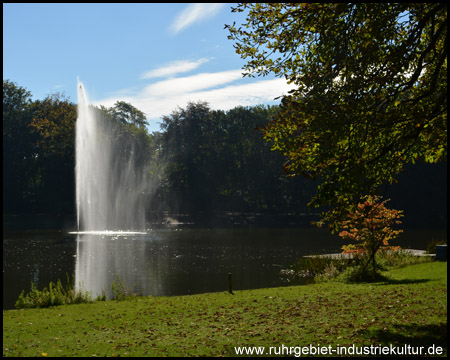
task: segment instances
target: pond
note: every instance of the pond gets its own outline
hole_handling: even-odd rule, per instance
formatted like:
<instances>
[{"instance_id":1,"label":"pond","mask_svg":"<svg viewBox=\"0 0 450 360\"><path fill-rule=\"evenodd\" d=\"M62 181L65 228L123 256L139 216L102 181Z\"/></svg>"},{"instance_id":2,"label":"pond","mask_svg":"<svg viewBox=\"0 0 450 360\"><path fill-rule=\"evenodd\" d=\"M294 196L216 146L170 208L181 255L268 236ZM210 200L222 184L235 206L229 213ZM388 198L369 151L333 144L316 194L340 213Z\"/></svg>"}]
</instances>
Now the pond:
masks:
<instances>
[{"instance_id":1,"label":"pond","mask_svg":"<svg viewBox=\"0 0 450 360\"><path fill-rule=\"evenodd\" d=\"M205 292L226 291L228 287L228 273L232 274L233 290L269 287L287 285L279 275L281 268L288 268L295 260L304 255L337 252L343 244L340 238L324 229L310 228L226 228L216 229L170 227L148 230L146 234L126 235L78 235L58 230L3 230L3 309L12 309L22 289L28 291L32 282L39 289L60 279L65 283L66 276L77 272L77 280L84 288L94 292L103 290L111 296L111 284L117 278L133 291L144 295L167 296L192 294ZM401 238L393 244L408 248L425 249L430 240L446 240L446 230L414 230L405 230Z\"/></svg>"}]
</instances>

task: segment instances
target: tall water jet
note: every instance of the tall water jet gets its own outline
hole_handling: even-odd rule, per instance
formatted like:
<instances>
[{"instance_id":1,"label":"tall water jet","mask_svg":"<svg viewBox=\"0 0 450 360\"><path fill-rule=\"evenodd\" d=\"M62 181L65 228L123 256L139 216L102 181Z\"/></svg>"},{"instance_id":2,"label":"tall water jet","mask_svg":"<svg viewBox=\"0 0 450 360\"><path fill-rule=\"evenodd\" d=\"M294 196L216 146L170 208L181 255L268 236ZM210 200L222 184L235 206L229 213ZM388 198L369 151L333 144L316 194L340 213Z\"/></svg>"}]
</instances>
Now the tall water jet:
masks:
<instances>
[{"instance_id":1,"label":"tall water jet","mask_svg":"<svg viewBox=\"0 0 450 360\"><path fill-rule=\"evenodd\" d=\"M100 111L90 106L85 89L82 83L78 81L78 116L76 126L76 191L77 223L78 231L129 230L145 230L145 212L143 198L143 170L136 165L134 144L131 138L123 136L124 130L123 125L106 116Z\"/></svg>"},{"instance_id":2,"label":"tall water jet","mask_svg":"<svg viewBox=\"0 0 450 360\"><path fill-rule=\"evenodd\" d=\"M126 282L131 268L137 268L136 264L145 262L141 254L129 245L127 249L117 243L125 235L145 229L145 212L143 194L145 186L143 165L137 159L138 150L132 135L126 124L121 123L112 116L89 105L88 98L83 84L78 80L78 115L76 125L76 196L77 218L77 257L75 273L75 286L77 290L88 290L94 297L108 291L112 281L117 277Z\"/></svg>"}]
</instances>

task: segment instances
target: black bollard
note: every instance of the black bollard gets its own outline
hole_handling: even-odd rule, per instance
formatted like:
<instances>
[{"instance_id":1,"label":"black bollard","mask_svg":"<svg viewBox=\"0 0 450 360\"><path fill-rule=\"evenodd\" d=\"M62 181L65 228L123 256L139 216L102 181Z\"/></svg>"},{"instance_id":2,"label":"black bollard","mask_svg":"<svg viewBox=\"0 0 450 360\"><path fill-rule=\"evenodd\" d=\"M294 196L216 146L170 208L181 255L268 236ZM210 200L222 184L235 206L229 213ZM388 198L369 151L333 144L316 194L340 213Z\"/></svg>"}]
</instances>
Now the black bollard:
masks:
<instances>
[{"instance_id":1,"label":"black bollard","mask_svg":"<svg viewBox=\"0 0 450 360\"><path fill-rule=\"evenodd\" d=\"M232 289L232 274L230 273L228 273L228 290L230 294L234 295Z\"/></svg>"}]
</instances>

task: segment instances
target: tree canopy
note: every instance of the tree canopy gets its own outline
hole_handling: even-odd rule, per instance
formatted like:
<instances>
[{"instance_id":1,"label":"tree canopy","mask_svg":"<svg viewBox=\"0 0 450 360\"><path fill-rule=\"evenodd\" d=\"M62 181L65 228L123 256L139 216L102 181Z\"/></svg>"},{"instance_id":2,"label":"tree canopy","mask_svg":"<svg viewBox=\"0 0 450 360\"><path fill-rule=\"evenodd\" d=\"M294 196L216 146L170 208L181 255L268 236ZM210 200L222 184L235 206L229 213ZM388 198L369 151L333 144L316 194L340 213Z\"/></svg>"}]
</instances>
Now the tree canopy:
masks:
<instances>
[{"instance_id":1,"label":"tree canopy","mask_svg":"<svg viewBox=\"0 0 450 360\"><path fill-rule=\"evenodd\" d=\"M117 101L112 108L107 111L116 119L120 122L124 124L133 124L138 127L142 128L148 125L145 114L141 111L130 104L123 101Z\"/></svg>"},{"instance_id":2,"label":"tree canopy","mask_svg":"<svg viewBox=\"0 0 450 360\"><path fill-rule=\"evenodd\" d=\"M24 206L29 193L27 190L27 176L30 170L32 161L31 153L32 143L32 137L30 129L28 126L31 119L31 115L29 109L31 101L31 93L25 89L8 80L3 80L3 177L3 208L13 211L16 211Z\"/></svg>"},{"instance_id":3,"label":"tree canopy","mask_svg":"<svg viewBox=\"0 0 450 360\"><path fill-rule=\"evenodd\" d=\"M320 185L309 204L316 207L329 206L323 217L332 226L348 212L348 208L362 196L382 192L386 185L395 182L396 175L403 170L405 164L421 159L431 163L447 159L447 4L441 3L243 3L234 8L233 12L247 12L246 23L241 25L227 25L237 53L248 62L244 67L247 76L263 76L271 73L284 78L297 87L283 98L280 114L264 129L264 137L272 143L272 150L278 150L288 159L283 166L288 173L320 179Z\"/></svg>"},{"instance_id":4,"label":"tree canopy","mask_svg":"<svg viewBox=\"0 0 450 360\"><path fill-rule=\"evenodd\" d=\"M159 189L154 193L158 196L155 202L174 212L206 212L210 214L214 211L285 213L288 212L306 212L306 203L311 190L304 179L286 179L279 166L281 160L279 154L272 152L255 128L266 125L277 108L258 106L251 108L237 107L228 111L211 110L206 102L190 103L184 108L173 111L171 115L162 117L162 131L155 140L155 173L159 179Z\"/></svg>"}]
</instances>

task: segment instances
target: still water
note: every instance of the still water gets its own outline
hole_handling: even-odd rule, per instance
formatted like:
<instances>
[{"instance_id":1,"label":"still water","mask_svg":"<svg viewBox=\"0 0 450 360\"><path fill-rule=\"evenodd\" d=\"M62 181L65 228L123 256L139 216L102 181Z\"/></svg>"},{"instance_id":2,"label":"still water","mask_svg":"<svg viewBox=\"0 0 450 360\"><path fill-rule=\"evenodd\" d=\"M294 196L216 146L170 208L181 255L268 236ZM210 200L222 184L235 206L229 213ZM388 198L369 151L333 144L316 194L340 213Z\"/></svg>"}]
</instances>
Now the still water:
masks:
<instances>
[{"instance_id":1,"label":"still water","mask_svg":"<svg viewBox=\"0 0 450 360\"><path fill-rule=\"evenodd\" d=\"M60 278L65 284L66 274L73 275L77 269L79 283L83 283L84 288L100 288L111 296L111 284L117 277L136 293L157 296L168 296L220 291L227 291L228 273L232 273L234 290L279 286L287 284L280 278L279 272L303 255L336 252L344 244L337 235L331 235L326 229L308 228L237 228L215 229L169 228L165 229L150 230L145 234L78 235L56 230L3 230L3 309L12 309L22 289L28 291L32 282L39 290ZM446 240L446 230L415 230L405 230L401 238L393 244L408 248L425 249L430 240Z\"/></svg>"}]
</instances>

